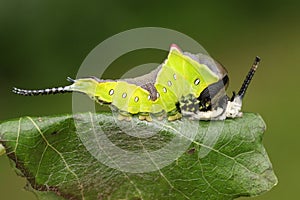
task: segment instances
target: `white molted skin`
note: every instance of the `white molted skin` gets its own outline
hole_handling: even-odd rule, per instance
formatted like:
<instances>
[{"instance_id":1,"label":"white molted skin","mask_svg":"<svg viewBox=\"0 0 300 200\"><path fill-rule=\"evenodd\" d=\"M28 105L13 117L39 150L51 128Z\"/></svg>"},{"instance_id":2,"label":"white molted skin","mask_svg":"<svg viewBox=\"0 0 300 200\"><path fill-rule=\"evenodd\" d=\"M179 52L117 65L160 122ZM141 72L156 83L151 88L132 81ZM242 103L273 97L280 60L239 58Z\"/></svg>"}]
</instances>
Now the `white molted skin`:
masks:
<instances>
[{"instance_id":1,"label":"white molted skin","mask_svg":"<svg viewBox=\"0 0 300 200\"><path fill-rule=\"evenodd\" d=\"M188 117L192 120L225 120L226 118L224 111L224 109L219 107L217 110L208 111L202 112L204 111L200 111L196 113L191 112L187 111L182 111L182 114L185 116L190 116Z\"/></svg>"},{"instance_id":2,"label":"white molted skin","mask_svg":"<svg viewBox=\"0 0 300 200\"><path fill-rule=\"evenodd\" d=\"M240 112L241 110L242 104L242 100L240 96L236 96L233 100L234 101L228 101L228 102L225 113L226 113L226 118L231 118L242 117L242 112Z\"/></svg>"},{"instance_id":3,"label":"white molted skin","mask_svg":"<svg viewBox=\"0 0 300 200\"><path fill-rule=\"evenodd\" d=\"M182 113L184 116L188 116L193 120L224 120L227 118L233 118L242 117L243 113L241 112L242 104L242 100L240 96L236 96L233 101L229 101L227 102L227 106L225 111L225 113L223 108L219 107L215 110L203 112L200 111L196 113L186 111L182 111Z\"/></svg>"}]
</instances>

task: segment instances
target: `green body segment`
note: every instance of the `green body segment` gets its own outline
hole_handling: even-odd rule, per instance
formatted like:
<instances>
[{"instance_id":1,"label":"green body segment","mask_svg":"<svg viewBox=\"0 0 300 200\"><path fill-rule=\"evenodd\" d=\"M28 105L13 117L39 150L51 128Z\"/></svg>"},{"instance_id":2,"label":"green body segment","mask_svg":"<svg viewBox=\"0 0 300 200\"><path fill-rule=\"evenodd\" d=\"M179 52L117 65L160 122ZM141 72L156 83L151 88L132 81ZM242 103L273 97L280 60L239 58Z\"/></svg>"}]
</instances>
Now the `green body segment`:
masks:
<instances>
[{"instance_id":1,"label":"green body segment","mask_svg":"<svg viewBox=\"0 0 300 200\"><path fill-rule=\"evenodd\" d=\"M171 47L171 50L165 65L174 70L176 77L179 76L184 82L184 86L178 87L178 94L182 93L183 97L189 94L193 94L197 98L203 90L209 85L218 81L219 77L210 70L207 66L196 61L186 55L183 55L182 52L175 47ZM161 77L164 77L163 73Z\"/></svg>"},{"instance_id":2,"label":"green body segment","mask_svg":"<svg viewBox=\"0 0 300 200\"><path fill-rule=\"evenodd\" d=\"M115 94L112 95L112 104L118 108L120 110L125 111L129 113L136 114L140 112L151 112L151 102L152 101L148 100L149 92L142 88L133 84L130 84L126 82L121 81L117 81L117 83L115 89Z\"/></svg>"},{"instance_id":3,"label":"green body segment","mask_svg":"<svg viewBox=\"0 0 300 200\"><path fill-rule=\"evenodd\" d=\"M192 94L195 98L199 97L200 93L209 85L219 81L219 77L212 72L206 65L202 64L183 54L177 46L173 45L172 44L168 57L162 65L156 76L155 80L152 84L156 91L155 95L140 85L129 83L123 80L110 81L100 80L96 80L92 78L78 79L70 86L71 90L84 93L88 95L93 99L101 103L108 103L113 105L120 110L126 112L133 114L144 113L159 113L163 111L168 113L177 110L176 105L181 97Z\"/></svg>"}]
</instances>

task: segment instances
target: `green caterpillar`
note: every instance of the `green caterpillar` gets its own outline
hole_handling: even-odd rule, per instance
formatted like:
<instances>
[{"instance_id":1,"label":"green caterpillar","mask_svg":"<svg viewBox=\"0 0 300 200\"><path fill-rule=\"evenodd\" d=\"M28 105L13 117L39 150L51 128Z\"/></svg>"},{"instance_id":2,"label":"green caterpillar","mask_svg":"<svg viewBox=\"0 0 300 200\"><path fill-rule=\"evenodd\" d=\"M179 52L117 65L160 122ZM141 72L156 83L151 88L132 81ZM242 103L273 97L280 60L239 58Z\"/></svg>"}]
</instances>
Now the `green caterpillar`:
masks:
<instances>
[{"instance_id":1,"label":"green caterpillar","mask_svg":"<svg viewBox=\"0 0 300 200\"><path fill-rule=\"evenodd\" d=\"M222 120L226 118L242 117L241 109L242 103L242 99L257 68L260 58L256 58L242 86L237 95L234 93L231 99L225 93L229 80L227 72L223 66L208 56L203 54L192 54L187 52L183 52L179 47L173 44L170 49L167 59L156 69L148 74L138 77L130 79L110 80L104 80L93 77L76 79L66 78L73 84L66 86L47 89L32 90L28 90L13 88L13 92L20 95L30 96L71 92L79 92L87 95L94 100L101 104L108 104L119 111L119 120L130 120L132 115L138 114L140 120L152 121L152 114L160 118L167 116L170 121L179 119L183 116L187 116L192 119L205 120Z\"/></svg>"}]
</instances>

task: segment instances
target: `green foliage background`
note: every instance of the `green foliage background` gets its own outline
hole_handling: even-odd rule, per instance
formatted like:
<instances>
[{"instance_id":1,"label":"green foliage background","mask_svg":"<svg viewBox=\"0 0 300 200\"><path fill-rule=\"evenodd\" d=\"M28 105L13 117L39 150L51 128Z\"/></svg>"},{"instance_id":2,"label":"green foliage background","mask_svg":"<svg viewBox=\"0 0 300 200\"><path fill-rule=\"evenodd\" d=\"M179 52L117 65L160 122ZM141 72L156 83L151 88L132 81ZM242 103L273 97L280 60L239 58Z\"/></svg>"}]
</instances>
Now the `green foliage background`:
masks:
<instances>
[{"instance_id":1,"label":"green foliage background","mask_svg":"<svg viewBox=\"0 0 300 200\"><path fill-rule=\"evenodd\" d=\"M163 27L176 30L188 35L204 46L209 53L226 66L231 80L229 91L238 89L254 57L258 54L263 60L244 101L244 111L259 112L267 123L267 130L264 141L280 183L271 191L255 199L274 200L288 198L295 199L299 196L297 191L300 177L299 142L300 136L297 122L299 109L298 101L300 96L298 85L300 55L300 2L291 0L283 1L260 1L256 0L240 1L152 1L148 3L141 1L74 1L0 0L0 121L25 115L38 116L65 113L71 113L72 109L71 95L52 96L27 98L14 95L9 90L14 86L29 88L37 88L66 84L65 77L69 76L75 77L77 70L85 57L97 44L109 37L122 31L137 27L152 26ZM21 190L26 181L17 176L9 165L7 158L2 156L0 160L0 189L1 199L35 199L32 194ZM161 62L166 54L156 54L155 60L149 58L149 52L141 52L124 56L107 70L105 77L118 78L132 66L152 61Z\"/></svg>"}]
</instances>

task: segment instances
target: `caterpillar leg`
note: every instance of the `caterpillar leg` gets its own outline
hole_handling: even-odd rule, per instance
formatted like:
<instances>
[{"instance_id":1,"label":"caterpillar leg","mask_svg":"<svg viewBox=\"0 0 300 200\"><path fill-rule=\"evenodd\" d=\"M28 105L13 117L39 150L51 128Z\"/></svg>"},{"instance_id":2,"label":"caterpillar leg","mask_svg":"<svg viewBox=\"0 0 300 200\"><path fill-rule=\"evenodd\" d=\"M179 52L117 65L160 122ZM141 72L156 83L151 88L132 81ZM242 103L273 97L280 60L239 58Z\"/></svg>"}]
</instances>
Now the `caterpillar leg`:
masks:
<instances>
[{"instance_id":1,"label":"caterpillar leg","mask_svg":"<svg viewBox=\"0 0 300 200\"><path fill-rule=\"evenodd\" d=\"M152 119L149 113L139 113L139 120L143 121L144 120L150 122L152 121Z\"/></svg>"},{"instance_id":2,"label":"caterpillar leg","mask_svg":"<svg viewBox=\"0 0 300 200\"><path fill-rule=\"evenodd\" d=\"M119 111L119 113L117 117L118 120L121 121L131 121L132 119L132 115L130 113L123 111Z\"/></svg>"},{"instance_id":3,"label":"caterpillar leg","mask_svg":"<svg viewBox=\"0 0 300 200\"><path fill-rule=\"evenodd\" d=\"M168 121L174 121L182 118L182 115L178 112L177 114L168 116Z\"/></svg>"},{"instance_id":4,"label":"caterpillar leg","mask_svg":"<svg viewBox=\"0 0 300 200\"><path fill-rule=\"evenodd\" d=\"M152 113L150 114L158 120L161 121L166 117L166 112L164 111L160 111L162 112L154 113Z\"/></svg>"},{"instance_id":5,"label":"caterpillar leg","mask_svg":"<svg viewBox=\"0 0 300 200\"><path fill-rule=\"evenodd\" d=\"M181 112L180 114L178 110L175 110L168 113L168 121L174 121L182 118Z\"/></svg>"},{"instance_id":6,"label":"caterpillar leg","mask_svg":"<svg viewBox=\"0 0 300 200\"><path fill-rule=\"evenodd\" d=\"M117 118L119 121L131 121L132 119L132 117L130 116L126 116L119 114Z\"/></svg>"}]
</instances>

